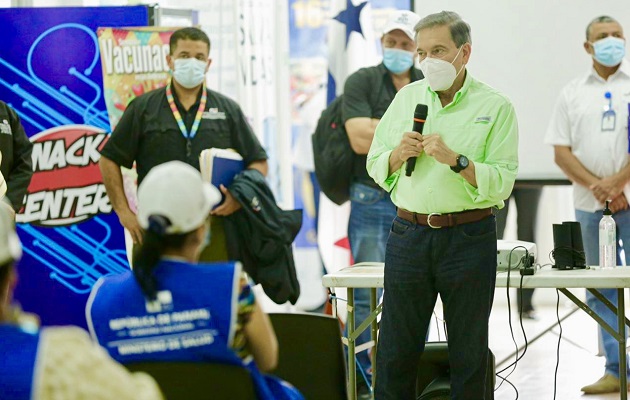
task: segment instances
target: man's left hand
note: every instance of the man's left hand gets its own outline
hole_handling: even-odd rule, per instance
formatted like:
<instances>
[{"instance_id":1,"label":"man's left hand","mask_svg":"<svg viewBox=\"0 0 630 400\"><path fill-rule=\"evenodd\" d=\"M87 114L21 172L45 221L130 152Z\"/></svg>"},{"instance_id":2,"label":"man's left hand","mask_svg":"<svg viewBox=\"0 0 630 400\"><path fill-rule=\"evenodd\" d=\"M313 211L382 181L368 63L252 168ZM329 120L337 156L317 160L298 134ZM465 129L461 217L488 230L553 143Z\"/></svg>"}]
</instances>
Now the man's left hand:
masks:
<instances>
[{"instance_id":1,"label":"man's left hand","mask_svg":"<svg viewBox=\"0 0 630 400\"><path fill-rule=\"evenodd\" d=\"M443 141L440 135L433 133L434 134L423 135L423 139L422 143L425 153L433 158L440 163L445 164L451 166L455 165L458 154L451 150Z\"/></svg>"},{"instance_id":2,"label":"man's left hand","mask_svg":"<svg viewBox=\"0 0 630 400\"><path fill-rule=\"evenodd\" d=\"M229 191L224 185L220 185L220 189L225 197L224 203L211 212L212 215L223 216L228 216L242 208L241 204L233 197Z\"/></svg>"},{"instance_id":3,"label":"man's left hand","mask_svg":"<svg viewBox=\"0 0 630 400\"><path fill-rule=\"evenodd\" d=\"M628 209L629 205L627 200L624 194L622 192L620 195L613 199L612 200L609 205L609 208L613 214L618 212L621 211Z\"/></svg>"}]
</instances>

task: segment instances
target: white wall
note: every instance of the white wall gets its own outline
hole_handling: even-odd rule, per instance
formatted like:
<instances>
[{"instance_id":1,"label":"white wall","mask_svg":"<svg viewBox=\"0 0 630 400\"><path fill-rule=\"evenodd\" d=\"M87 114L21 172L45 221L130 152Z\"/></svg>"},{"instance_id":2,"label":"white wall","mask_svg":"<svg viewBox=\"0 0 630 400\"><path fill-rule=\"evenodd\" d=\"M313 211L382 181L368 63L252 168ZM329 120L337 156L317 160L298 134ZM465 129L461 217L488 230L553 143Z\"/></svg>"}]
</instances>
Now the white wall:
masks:
<instances>
[{"instance_id":1,"label":"white wall","mask_svg":"<svg viewBox=\"0 0 630 400\"><path fill-rule=\"evenodd\" d=\"M564 176L553 162L551 146L544 145L543 140L555 101L561 88L572 79L586 75L592 66L591 58L583 48L586 26L593 18L603 15L609 15L619 20L622 25L630 30L630 6L627 0L611 0L603 1L581 0L548 1L542 0L475 0L425 0L416 2L416 12L422 16L443 10L455 11L471 25L472 41L472 53L469 69L472 74L510 97L515 107L519 123L520 137L520 177L535 177Z\"/></svg>"}]
</instances>

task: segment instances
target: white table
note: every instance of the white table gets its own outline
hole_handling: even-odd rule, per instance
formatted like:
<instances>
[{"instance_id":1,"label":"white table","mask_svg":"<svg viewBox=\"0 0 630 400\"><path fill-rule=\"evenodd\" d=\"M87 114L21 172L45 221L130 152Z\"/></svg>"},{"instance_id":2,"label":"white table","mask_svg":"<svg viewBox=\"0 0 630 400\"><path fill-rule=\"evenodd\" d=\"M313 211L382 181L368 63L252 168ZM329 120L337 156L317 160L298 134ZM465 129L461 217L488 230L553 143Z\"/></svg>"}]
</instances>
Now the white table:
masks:
<instances>
[{"instance_id":1,"label":"white table","mask_svg":"<svg viewBox=\"0 0 630 400\"><path fill-rule=\"evenodd\" d=\"M558 270L546 267L538 270L534 275L523 277L522 288L556 288L588 314L618 341L619 345L621 400L627 400L627 379L625 368L626 364L626 341L624 325L630 325L630 320L625 318L624 289L630 287L630 268L601 269L597 267L578 270ZM343 340L348 347L348 400L356 400L356 367L355 356L357 352L376 345L378 328L376 318L381 310L381 305L377 306L376 289L384 287L384 263L359 263L352 266L324 276L322 280L324 286L330 288L348 288L347 304L348 312L347 320L348 334ZM569 291L570 288L585 288L610 308L618 317L618 331L614 329L600 318L592 309ZM371 288L370 315L355 328L354 301L354 292L356 288ZM596 290L605 288L618 288L618 307L615 307ZM359 347L355 345L356 338L370 325L372 341ZM509 287L518 288L521 283L520 271L510 271ZM497 273L496 287L508 287L508 272ZM372 351L373 383L376 379L375 363L376 351Z\"/></svg>"}]
</instances>

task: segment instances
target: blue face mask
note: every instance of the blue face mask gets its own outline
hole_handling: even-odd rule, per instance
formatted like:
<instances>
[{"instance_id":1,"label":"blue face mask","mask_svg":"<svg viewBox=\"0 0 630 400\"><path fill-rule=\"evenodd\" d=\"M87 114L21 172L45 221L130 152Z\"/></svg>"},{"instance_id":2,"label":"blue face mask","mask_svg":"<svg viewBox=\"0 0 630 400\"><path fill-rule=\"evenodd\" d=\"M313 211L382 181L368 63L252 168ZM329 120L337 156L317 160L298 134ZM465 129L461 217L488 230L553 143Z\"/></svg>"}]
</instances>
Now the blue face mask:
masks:
<instances>
[{"instance_id":1,"label":"blue face mask","mask_svg":"<svg viewBox=\"0 0 630 400\"><path fill-rule=\"evenodd\" d=\"M408 70L413 66L414 60L414 53L408 51L392 48L384 48L383 53L383 61L386 68L391 72L395 74L399 74Z\"/></svg>"},{"instance_id":2,"label":"blue face mask","mask_svg":"<svg viewBox=\"0 0 630 400\"><path fill-rule=\"evenodd\" d=\"M608 67L613 67L619 65L625 56L625 41L619 38L610 36L590 44L594 47L594 59L601 64Z\"/></svg>"},{"instance_id":3,"label":"blue face mask","mask_svg":"<svg viewBox=\"0 0 630 400\"><path fill-rule=\"evenodd\" d=\"M202 61L194 58L189 58L185 59L174 59L174 67L173 76L178 83L185 88L190 89L202 84L205 79L205 77L207 62Z\"/></svg>"}]
</instances>

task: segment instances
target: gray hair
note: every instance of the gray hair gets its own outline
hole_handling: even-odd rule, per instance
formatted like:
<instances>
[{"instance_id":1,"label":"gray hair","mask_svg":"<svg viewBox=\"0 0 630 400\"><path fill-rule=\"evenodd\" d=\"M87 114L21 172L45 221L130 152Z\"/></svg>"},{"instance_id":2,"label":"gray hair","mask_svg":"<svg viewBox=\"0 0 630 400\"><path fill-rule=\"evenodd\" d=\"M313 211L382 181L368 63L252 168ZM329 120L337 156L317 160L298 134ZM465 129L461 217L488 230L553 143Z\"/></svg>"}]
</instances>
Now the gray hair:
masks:
<instances>
[{"instance_id":1,"label":"gray hair","mask_svg":"<svg viewBox=\"0 0 630 400\"><path fill-rule=\"evenodd\" d=\"M444 11L437 13L428 15L419 21L414 28L416 37L420 30L446 25L449 26L452 39L458 48L466 43L471 43L472 45L471 38L470 27L468 23L464 22L457 13L450 11Z\"/></svg>"},{"instance_id":2,"label":"gray hair","mask_svg":"<svg viewBox=\"0 0 630 400\"><path fill-rule=\"evenodd\" d=\"M590 36L590 32L592 25L599 23L618 23L618 21L613 18L609 16L599 16L592 20L588 25L586 29L586 40L589 41Z\"/></svg>"}]
</instances>

